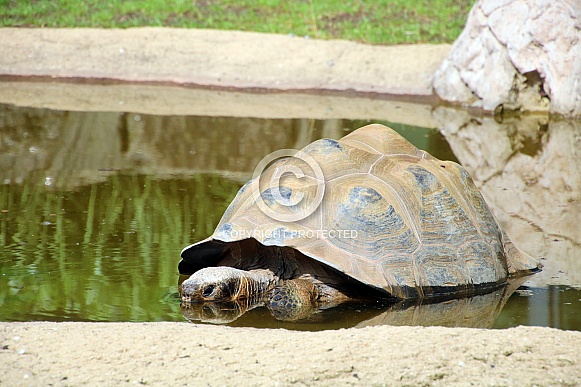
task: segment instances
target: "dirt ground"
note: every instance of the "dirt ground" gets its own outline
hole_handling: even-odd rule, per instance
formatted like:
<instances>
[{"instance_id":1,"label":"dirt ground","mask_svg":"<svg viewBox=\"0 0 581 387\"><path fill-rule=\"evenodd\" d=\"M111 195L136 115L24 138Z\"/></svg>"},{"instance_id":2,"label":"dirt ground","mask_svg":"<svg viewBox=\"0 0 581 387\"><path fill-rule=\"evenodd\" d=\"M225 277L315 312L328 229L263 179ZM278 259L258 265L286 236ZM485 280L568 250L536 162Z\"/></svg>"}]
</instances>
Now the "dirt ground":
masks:
<instances>
[{"instance_id":1,"label":"dirt ground","mask_svg":"<svg viewBox=\"0 0 581 387\"><path fill-rule=\"evenodd\" d=\"M97 385L101 386L127 384L172 385L421 385L447 386L452 385L545 386L554 385L573 386L581 384L581 368L579 362L581 332L563 331L548 328L522 327L504 330L493 330L429 327L395 327L383 326L320 332L294 332L277 329L264 330L200 325L185 323L48 323L0 323L1 357L0 384L8 386L23 385Z\"/></svg>"},{"instance_id":2,"label":"dirt ground","mask_svg":"<svg viewBox=\"0 0 581 387\"><path fill-rule=\"evenodd\" d=\"M0 76L26 77L31 76L48 79L111 80L238 89L299 91L351 91L397 95L432 96L431 82L433 73L450 51L451 45L426 45L375 46L340 40L326 41L281 35L228 31L163 28L147 28L124 29L52 29L8 28L0 29Z\"/></svg>"},{"instance_id":3,"label":"dirt ground","mask_svg":"<svg viewBox=\"0 0 581 387\"><path fill-rule=\"evenodd\" d=\"M518 386L581 385L581 333L547 328L524 327L502 330L376 326L319 332L298 332L275 329L234 328L181 323L0 323L0 386L41 385L118 385L123 384L180 385L473 385ZM287 91L316 90L431 96L430 76L449 50L449 46L415 46L375 47L340 41L321 42L294 37L215 31L191 31L163 29L97 30L0 29L0 77L30 82L32 77L61 80L85 79L222 87L227 89L268 88ZM10 103L8 93L1 92L3 102Z\"/></svg>"}]
</instances>

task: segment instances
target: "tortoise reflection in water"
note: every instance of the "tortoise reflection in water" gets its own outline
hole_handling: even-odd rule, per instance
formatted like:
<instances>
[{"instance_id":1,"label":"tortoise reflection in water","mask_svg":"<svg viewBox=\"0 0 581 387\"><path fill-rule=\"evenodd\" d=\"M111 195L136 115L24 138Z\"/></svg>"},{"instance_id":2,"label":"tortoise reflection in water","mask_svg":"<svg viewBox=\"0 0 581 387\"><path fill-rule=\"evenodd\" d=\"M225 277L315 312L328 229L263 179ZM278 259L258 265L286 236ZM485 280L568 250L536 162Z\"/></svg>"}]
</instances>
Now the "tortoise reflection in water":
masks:
<instances>
[{"instance_id":1,"label":"tortoise reflection in water","mask_svg":"<svg viewBox=\"0 0 581 387\"><path fill-rule=\"evenodd\" d=\"M439 160L414 146L390 128L380 125L370 125L359 129L339 140L320 139L302 149L302 156L279 160L241 188L210 238L184 248L179 266L180 273L192 275L180 285L182 303L215 302L242 300L247 304L264 303L277 318L292 320L307 317L320 308L326 308L353 299L419 299L452 295L463 296L489 292L505 284L508 277L529 274L542 268L540 263L517 249L500 226L464 168L453 162ZM313 207L322 187L324 191L320 205ZM262 186L278 178L278 187ZM298 179L296 170L305 175ZM322 175L315 172L320 166Z\"/></svg>"}]
</instances>

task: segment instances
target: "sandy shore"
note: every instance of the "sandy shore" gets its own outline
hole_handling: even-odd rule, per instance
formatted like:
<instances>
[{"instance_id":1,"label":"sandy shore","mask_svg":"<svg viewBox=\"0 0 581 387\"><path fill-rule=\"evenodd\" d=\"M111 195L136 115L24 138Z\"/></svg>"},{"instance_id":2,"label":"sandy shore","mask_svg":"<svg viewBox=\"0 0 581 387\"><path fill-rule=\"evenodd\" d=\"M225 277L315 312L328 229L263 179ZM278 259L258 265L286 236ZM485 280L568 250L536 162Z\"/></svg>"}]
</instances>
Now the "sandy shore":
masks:
<instances>
[{"instance_id":1,"label":"sandy shore","mask_svg":"<svg viewBox=\"0 0 581 387\"><path fill-rule=\"evenodd\" d=\"M0 386L38 385L114 385L127 384L172 385L491 385L511 386L556 385L581 385L581 333L545 328L522 327L504 330L380 326L321 332L294 332L278 329L233 328L182 323L1 323ZM142 28L126 30L100 30L0 29L0 76L10 80L10 93L0 91L0 102L10 103L17 95L22 104L38 95L44 99L31 104L43 106L67 91L57 86L52 93L44 93L29 83L35 79L144 82L150 87L160 84L178 87L182 85L225 88L229 90L264 89L288 92L311 91L375 93L392 96L431 96L431 74L448 52L449 45L378 47L340 41L323 42L294 37L232 32Z\"/></svg>"},{"instance_id":2,"label":"sandy shore","mask_svg":"<svg viewBox=\"0 0 581 387\"><path fill-rule=\"evenodd\" d=\"M579 352L581 345L581 332L564 331L547 328L527 327L499 330L429 327L395 327L383 326L320 332L294 332L278 329L233 328L182 323L0 323L2 367L0 371L0 384L8 386L25 385L95 385L101 386L131 384L164 385L401 385L419 386L482 385L507 386L572 386L581 384Z\"/></svg>"},{"instance_id":3,"label":"sandy shore","mask_svg":"<svg viewBox=\"0 0 581 387\"><path fill-rule=\"evenodd\" d=\"M421 45L375 46L340 40L325 41L282 35L227 31L145 27L128 29L50 29L0 28L0 76L37 77L52 79L113 80L127 82L142 82L237 89L301 91L349 91L397 95L432 96L432 75L450 50L450 45Z\"/></svg>"}]
</instances>

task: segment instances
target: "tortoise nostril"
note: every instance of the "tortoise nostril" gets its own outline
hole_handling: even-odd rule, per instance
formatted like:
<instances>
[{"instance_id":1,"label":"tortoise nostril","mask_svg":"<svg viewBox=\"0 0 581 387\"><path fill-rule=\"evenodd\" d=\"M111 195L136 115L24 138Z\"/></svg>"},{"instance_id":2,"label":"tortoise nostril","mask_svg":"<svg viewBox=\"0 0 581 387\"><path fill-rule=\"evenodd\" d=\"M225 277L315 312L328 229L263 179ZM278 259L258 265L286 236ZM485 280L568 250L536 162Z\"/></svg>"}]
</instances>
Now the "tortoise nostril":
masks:
<instances>
[{"instance_id":1,"label":"tortoise nostril","mask_svg":"<svg viewBox=\"0 0 581 387\"><path fill-rule=\"evenodd\" d=\"M205 287L202 293L202 296L208 298L206 297L210 297L213 294L215 290L215 286L213 285L209 285Z\"/></svg>"}]
</instances>

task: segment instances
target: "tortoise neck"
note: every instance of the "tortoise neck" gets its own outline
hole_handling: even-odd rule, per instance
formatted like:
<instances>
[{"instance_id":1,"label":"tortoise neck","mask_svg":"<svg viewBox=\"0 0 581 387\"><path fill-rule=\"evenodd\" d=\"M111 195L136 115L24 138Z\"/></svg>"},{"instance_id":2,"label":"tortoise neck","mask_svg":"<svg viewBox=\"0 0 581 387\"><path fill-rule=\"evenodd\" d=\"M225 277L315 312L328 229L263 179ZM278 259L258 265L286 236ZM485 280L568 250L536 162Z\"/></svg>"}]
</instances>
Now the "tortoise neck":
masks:
<instances>
[{"instance_id":1,"label":"tortoise neck","mask_svg":"<svg viewBox=\"0 0 581 387\"><path fill-rule=\"evenodd\" d=\"M269 293L280 281L280 279L272 273L272 271L265 269L257 269L243 272L243 277L241 281L238 293L235 298L248 298L257 296L261 297Z\"/></svg>"}]
</instances>

